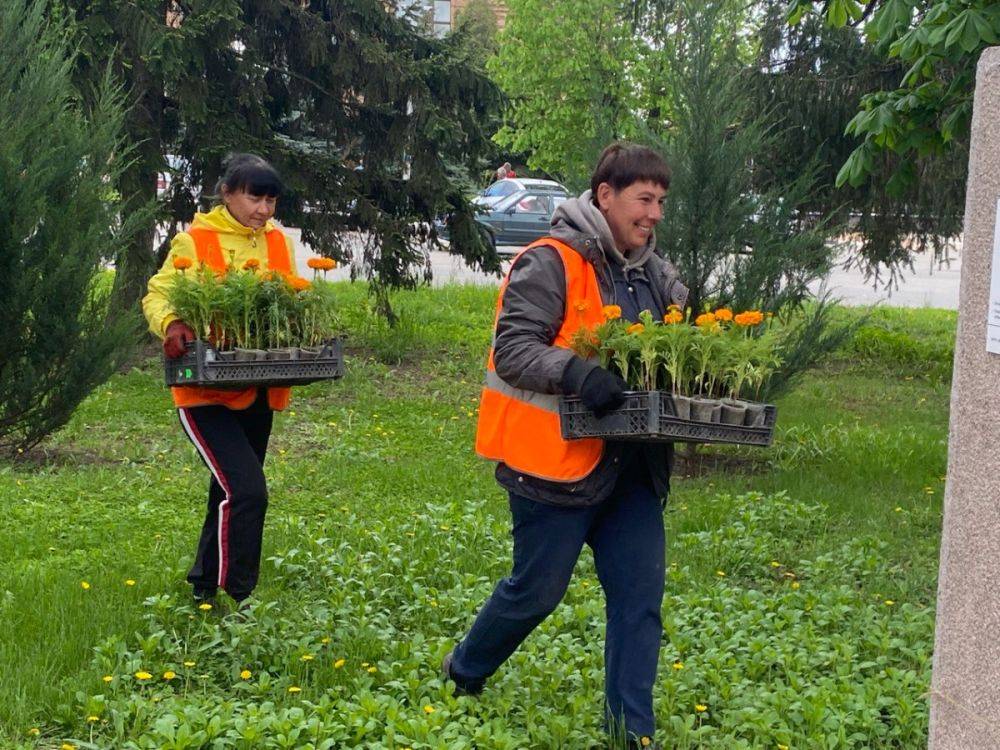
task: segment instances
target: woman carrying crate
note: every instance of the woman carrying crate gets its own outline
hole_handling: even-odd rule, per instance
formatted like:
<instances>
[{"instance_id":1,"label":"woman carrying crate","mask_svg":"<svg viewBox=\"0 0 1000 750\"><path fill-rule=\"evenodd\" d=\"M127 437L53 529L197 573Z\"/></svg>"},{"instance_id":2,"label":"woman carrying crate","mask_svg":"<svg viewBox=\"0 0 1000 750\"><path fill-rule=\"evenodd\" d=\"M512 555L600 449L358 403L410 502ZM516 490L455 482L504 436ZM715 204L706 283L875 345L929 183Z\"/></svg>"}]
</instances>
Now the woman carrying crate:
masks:
<instances>
[{"instance_id":1,"label":"woman carrying crate","mask_svg":"<svg viewBox=\"0 0 1000 750\"><path fill-rule=\"evenodd\" d=\"M590 545L607 604L606 666L606 720L609 731L626 736L630 747L650 747L655 724L651 700L662 628L660 609L663 594L665 547L661 499L669 492L669 447L588 439L568 441L561 438L558 414L558 393L576 394L598 416L623 404L626 383L593 361L579 358L569 347L575 330L598 325L609 311L633 322L644 309L661 318L670 304L684 306L688 294L673 266L655 254L654 226L662 217L662 203L670 183L670 168L656 152L636 145L613 144L604 151L591 178L591 190L562 204L553 215L551 235L531 244L515 259L501 287L476 436L476 451L497 463L496 478L509 495L514 544L512 573L499 582L464 639L444 659L443 672L456 683L456 692L474 694L561 601L584 543Z\"/></svg>"},{"instance_id":2,"label":"woman carrying crate","mask_svg":"<svg viewBox=\"0 0 1000 750\"><path fill-rule=\"evenodd\" d=\"M258 582L262 537L268 494L263 465L275 411L287 408L291 392L288 388L248 388L240 390L188 386L171 388L181 425L211 473L207 511L193 564L186 579L193 585L195 600L212 603L220 586L239 604L249 596ZM227 267L250 268L291 275L295 268L292 242L270 222L283 187L278 173L266 160L248 153L229 156L216 189L219 204L207 213L197 213L189 230L176 234L162 268L150 280L142 305L151 331L162 339L164 353L169 359L184 355L188 343L196 338L195 331L171 310L167 296L176 272L203 264L221 275Z\"/></svg>"}]
</instances>

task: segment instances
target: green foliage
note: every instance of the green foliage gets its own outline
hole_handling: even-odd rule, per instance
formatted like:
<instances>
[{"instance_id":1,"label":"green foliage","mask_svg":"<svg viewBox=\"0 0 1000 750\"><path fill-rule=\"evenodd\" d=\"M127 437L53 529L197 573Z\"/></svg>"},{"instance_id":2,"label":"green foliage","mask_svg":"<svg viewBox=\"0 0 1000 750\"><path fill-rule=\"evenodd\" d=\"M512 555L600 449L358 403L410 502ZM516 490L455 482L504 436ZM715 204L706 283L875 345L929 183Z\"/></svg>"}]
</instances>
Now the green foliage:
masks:
<instances>
[{"instance_id":1,"label":"green foliage","mask_svg":"<svg viewBox=\"0 0 1000 750\"><path fill-rule=\"evenodd\" d=\"M843 349L851 356L887 370L909 372L911 377L918 377L949 382L953 368L955 313L948 311L928 311L927 319L935 312L938 318L932 325L914 329L910 320L884 308L876 308L867 319L858 321L856 332Z\"/></svg>"},{"instance_id":2,"label":"green foliage","mask_svg":"<svg viewBox=\"0 0 1000 750\"><path fill-rule=\"evenodd\" d=\"M489 63L490 72L511 101L504 125L495 136L497 143L513 151L530 153L527 166L560 177L570 188L580 191L589 186L589 177L600 151L611 141L634 132L635 85L628 73L637 51L628 25L620 14L620 4L613 0L509 0L507 21L501 36L500 52Z\"/></svg>"},{"instance_id":3,"label":"green foliage","mask_svg":"<svg viewBox=\"0 0 1000 750\"><path fill-rule=\"evenodd\" d=\"M46 25L43 2L12 1L0 6L0 129L5 134L0 143L0 228L0 329L2 333L0 368L0 451L26 449L66 422L75 407L119 365L135 316L108 319L102 266L127 239L130 227L117 221L115 199L106 188L125 166L129 153L120 140L123 106L121 92L103 77L92 112L84 114L75 98L70 73L73 61L61 25Z\"/></svg>"},{"instance_id":4,"label":"green foliage","mask_svg":"<svg viewBox=\"0 0 1000 750\"><path fill-rule=\"evenodd\" d=\"M981 50L1000 41L1000 6L990 0L926 0L917 3L906 0L870 0L865 4L854 0L796 0L788 8L788 22L797 23L808 14L821 14L829 25L839 27L865 19L865 33L880 54L903 65L905 70L895 86L866 95L859 111L849 124L846 132L864 139L840 170L838 184L859 185L873 173L880 151L892 151L907 160L913 157L939 156L967 142L971 117L976 65ZM897 176L902 180L913 181L917 175L905 169L902 161Z\"/></svg>"}]
</instances>

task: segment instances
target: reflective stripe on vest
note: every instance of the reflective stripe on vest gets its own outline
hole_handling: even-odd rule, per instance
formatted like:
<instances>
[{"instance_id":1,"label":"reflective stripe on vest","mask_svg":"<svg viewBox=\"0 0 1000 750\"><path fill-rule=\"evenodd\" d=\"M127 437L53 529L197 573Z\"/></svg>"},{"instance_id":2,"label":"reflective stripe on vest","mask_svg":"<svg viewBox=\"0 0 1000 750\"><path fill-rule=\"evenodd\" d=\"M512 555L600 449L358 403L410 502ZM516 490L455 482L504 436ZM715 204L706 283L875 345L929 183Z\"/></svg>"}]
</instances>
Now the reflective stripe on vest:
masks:
<instances>
[{"instance_id":1,"label":"reflective stripe on vest","mask_svg":"<svg viewBox=\"0 0 1000 750\"><path fill-rule=\"evenodd\" d=\"M603 441L599 439L565 440L561 437L558 412L558 396L515 388L501 379L495 370L491 345L480 403L476 439L476 452L484 458L502 462L515 471L550 481L571 482L582 480L595 469L603 454ZM512 262L511 271L523 253L541 246L554 248L562 260L566 281L566 304L561 326L550 346L569 348L574 333L581 327L592 328L603 322L602 303L598 282L592 265L568 245L552 238L544 238L527 246ZM501 285L495 312L494 339L505 292L510 281L510 270Z\"/></svg>"},{"instance_id":2,"label":"reflective stripe on vest","mask_svg":"<svg viewBox=\"0 0 1000 750\"><path fill-rule=\"evenodd\" d=\"M171 387L172 398L177 409L209 405L219 405L238 410L247 409L256 399L258 389L253 387L241 390L221 389L196 386ZM227 265L224 259L218 233L213 230L199 227L190 229L188 233L193 239L198 261L220 275L226 271ZM267 264L269 270L284 274L291 273L291 262L286 241L281 231L274 229L266 233L268 256ZM290 388L275 388L267 388L268 406L274 410L284 410L290 402Z\"/></svg>"}]
</instances>

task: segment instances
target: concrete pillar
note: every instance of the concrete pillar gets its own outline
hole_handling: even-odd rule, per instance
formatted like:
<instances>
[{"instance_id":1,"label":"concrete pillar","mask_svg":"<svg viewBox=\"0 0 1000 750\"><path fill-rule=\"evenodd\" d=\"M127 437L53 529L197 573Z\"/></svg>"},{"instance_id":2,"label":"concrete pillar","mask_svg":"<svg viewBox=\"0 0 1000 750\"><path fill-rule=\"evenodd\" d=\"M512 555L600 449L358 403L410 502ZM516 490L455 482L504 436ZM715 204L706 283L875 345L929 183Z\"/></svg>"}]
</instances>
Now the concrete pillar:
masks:
<instances>
[{"instance_id":1,"label":"concrete pillar","mask_svg":"<svg viewBox=\"0 0 1000 750\"><path fill-rule=\"evenodd\" d=\"M944 507L931 696L930 747L934 750L997 750L1000 746L1000 353L987 352L988 320L1000 325L1000 263L994 272L994 249L997 238L997 205L1000 198L1000 46L984 51L977 72L964 229L958 327L951 399L948 470ZM1000 326L989 327L994 337L991 348L1000 352ZM991 301L991 274L997 275Z\"/></svg>"}]
</instances>

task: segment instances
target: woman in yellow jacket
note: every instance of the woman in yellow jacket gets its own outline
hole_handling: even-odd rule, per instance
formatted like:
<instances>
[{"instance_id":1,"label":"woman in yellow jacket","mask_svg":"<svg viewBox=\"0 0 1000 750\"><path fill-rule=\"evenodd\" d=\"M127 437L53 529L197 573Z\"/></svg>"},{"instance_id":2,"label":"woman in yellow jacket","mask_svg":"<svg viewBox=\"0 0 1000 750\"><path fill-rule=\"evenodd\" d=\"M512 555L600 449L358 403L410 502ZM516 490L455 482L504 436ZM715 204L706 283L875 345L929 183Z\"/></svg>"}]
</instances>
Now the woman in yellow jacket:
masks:
<instances>
[{"instance_id":1,"label":"woman in yellow jacket","mask_svg":"<svg viewBox=\"0 0 1000 750\"><path fill-rule=\"evenodd\" d=\"M211 473L207 511L193 565L186 579L193 585L195 600L212 600L221 586L238 604L251 594L258 580L264 520L268 496L263 467L274 411L286 408L289 398L288 388L229 390L195 387L181 387L171 389L181 424ZM175 235L163 267L150 280L142 305L152 332L162 338L166 357L180 357L197 334L172 311L167 294L176 271L175 260L182 258L223 273L227 267L252 267L288 274L295 270L292 242L270 222L283 187L278 173L262 158L248 154L237 154L226 160L224 174L215 190L221 203L207 213L197 213L189 230Z\"/></svg>"}]
</instances>

